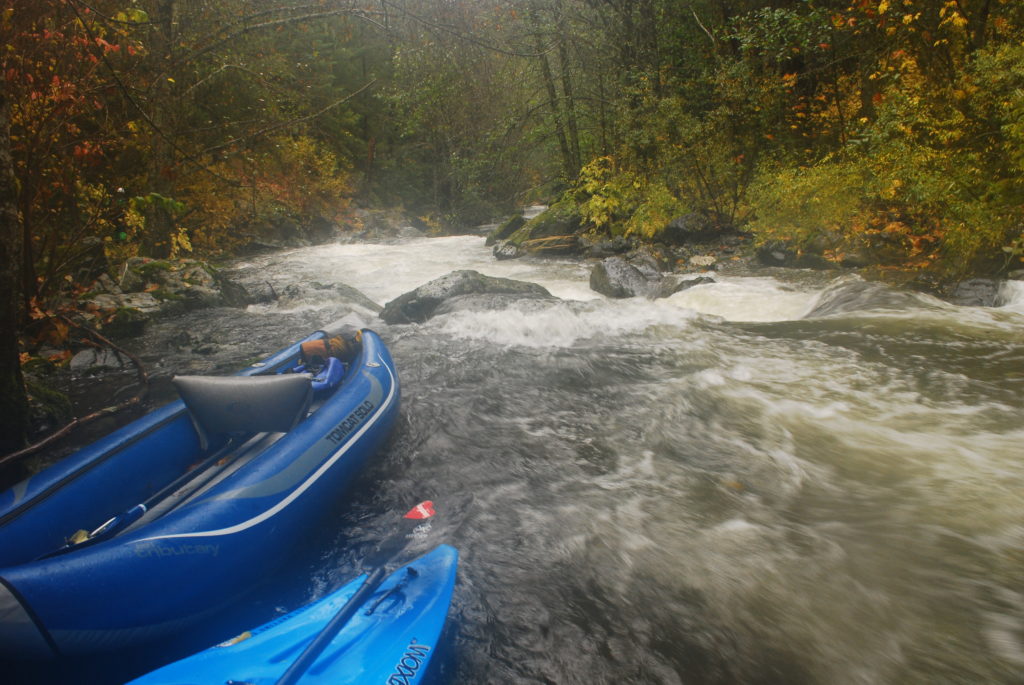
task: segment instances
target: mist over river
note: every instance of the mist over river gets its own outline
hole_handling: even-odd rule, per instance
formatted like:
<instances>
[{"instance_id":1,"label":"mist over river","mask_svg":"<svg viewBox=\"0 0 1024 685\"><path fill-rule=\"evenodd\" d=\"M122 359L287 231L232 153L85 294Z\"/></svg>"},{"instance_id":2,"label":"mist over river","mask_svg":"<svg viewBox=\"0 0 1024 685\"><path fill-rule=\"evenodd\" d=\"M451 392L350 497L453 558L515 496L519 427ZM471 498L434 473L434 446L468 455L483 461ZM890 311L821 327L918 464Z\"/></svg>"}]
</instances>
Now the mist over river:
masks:
<instances>
[{"instance_id":1,"label":"mist over river","mask_svg":"<svg viewBox=\"0 0 1024 685\"><path fill-rule=\"evenodd\" d=\"M402 412L394 438L320 530L312 530L299 553L226 625L193 632L179 643L75 664L116 682L158 665L161 653L183 654L322 595L353 576L358 562L405 508L431 498L440 512L431 543L449 542L461 550L459 579L433 682L467 684L908 684L1024 682L1024 286L1006 287L1001 308L967 308L829 273L724 265L715 280L660 300L609 300L588 288L590 263L544 260L495 261L480 237L464 236L377 244L338 244L283 251L235 262L228 274L250 287L269 282L281 299L244 310L206 310L152 323L144 337L128 343L158 377L178 373L228 373L310 331L340 321L376 329L392 349L402 384ZM380 305L456 268L539 283L559 300L474 300L420 324L386 326L369 307L353 305L338 284L354 287Z\"/></svg>"}]
</instances>

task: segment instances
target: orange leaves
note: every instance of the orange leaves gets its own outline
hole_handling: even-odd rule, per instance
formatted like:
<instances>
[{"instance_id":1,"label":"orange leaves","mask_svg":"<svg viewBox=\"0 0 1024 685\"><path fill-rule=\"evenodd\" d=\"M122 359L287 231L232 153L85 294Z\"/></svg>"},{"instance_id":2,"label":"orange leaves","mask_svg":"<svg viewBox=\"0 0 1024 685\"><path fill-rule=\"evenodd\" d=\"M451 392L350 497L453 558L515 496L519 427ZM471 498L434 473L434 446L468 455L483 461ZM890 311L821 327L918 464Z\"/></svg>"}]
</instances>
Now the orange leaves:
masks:
<instances>
[{"instance_id":1,"label":"orange leaves","mask_svg":"<svg viewBox=\"0 0 1024 685\"><path fill-rule=\"evenodd\" d=\"M120 52L121 46L110 43L102 38L98 37L94 40L98 46L102 48L104 54L107 54Z\"/></svg>"},{"instance_id":2,"label":"orange leaves","mask_svg":"<svg viewBox=\"0 0 1024 685\"><path fill-rule=\"evenodd\" d=\"M53 312L42 308L36 297L33 296L30 300L28 310L29 317L34 320L40 320L53 317L55 312Z\"/></svg>"},{"instance_id":3,"label":"orange leaves","mask_svg":"<svg viewBox=\"0 0 1024 685\"><path fill-rule=\"evenodd\" d=\"M72 357L72 352L68 348L47 356L47 360L53 363L60 364L69 361Z\"/></svg>"},{"instance_id":4,"label":"orange leaves","mask_svg":"<svg viewBox=\"0 0 1024 685\"><path fill-rule=\"evenodd\" d=\"M103 152L103 148L100 144L86 140L74 145L72 149L72 156L75 158L91 164L97 163L102 160Z\"/></svg>"},{"instance_id":5,"label":"orange leaves","mask_svg":"<svg viewBox=\"0 0 1024 685\"><path fill-rule=\"evenodd\" d=\"M46 343L58 347L63 345L68 338L69 332L69 327L52 309L43 309L34 296L30 301L28 313L31 319L36 322L34 339L38 343Z\"/></svg>"}]
</instances>

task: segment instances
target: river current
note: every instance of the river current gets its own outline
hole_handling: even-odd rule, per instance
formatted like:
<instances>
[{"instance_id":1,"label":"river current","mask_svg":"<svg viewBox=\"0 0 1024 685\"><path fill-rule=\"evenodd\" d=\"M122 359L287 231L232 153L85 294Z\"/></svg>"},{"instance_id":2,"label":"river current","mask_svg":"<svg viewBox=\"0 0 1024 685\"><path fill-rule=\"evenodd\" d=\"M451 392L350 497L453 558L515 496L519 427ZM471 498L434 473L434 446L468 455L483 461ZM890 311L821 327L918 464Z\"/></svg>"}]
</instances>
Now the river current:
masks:
<instances>
[{"instance_id":1,"label":"river current","mask_svg":"<svg viewBox=\"0 0 1024 685\"><path fill-rule=\"evenodd\" d=\"M433 499L439 511L432 541L453 543L461 552L458 583L434 683L818 684L1024 683L1024 282L1006 286L1001 307L968 309L832 273L753 269L727 262L710 283L658 300L609 300L588 288L589 263L546 260L494 261L481 237L463 236L376 244L339 244L281 251L234 263L228 273L247 285L270 283L281 299L244 310L208 310L152 324L137 350L158 378L175 372L226 373L316 328L339 322L375 328L390 346L402 380L402 414L393 439L338 508L247 611L261 621L339 586L398 514L422 499ZM350 285L380 305L456 268L540 283L560 300L482 301L413 325L386 325L367 307L352 304L338 284ZM155 663L122 657L127 676Z\"/></svg>"}]
</instances>

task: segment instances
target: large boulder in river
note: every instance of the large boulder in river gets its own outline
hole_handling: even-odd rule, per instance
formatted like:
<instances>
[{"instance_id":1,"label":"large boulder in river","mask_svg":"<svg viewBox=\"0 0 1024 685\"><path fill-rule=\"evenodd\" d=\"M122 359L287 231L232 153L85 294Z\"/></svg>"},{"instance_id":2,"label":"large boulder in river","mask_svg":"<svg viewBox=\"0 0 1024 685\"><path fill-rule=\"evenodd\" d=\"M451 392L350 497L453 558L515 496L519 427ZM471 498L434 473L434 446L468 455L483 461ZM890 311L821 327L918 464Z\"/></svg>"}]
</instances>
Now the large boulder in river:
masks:
<instances>
[{"instance_id":1,"label":"large boulder in river","mask_svg":"<svg viewBox=\"0 0 1024 685\"><path fill-rule=\"evenodd\" d=\"M616 256L604 259L595 266L591 272L589 283L591 289L597 292L612 298L627 298L641 295L645 296L652 291L652 283L638 268L627 262L624 258Z\"/></svg>"},{"instance_id":2,"label":"large boulder in river","mask_svg":"<svg viewBox=\"0 0 1024 685\"><path fill-rule=\"evenodd\" d=\"M522 297L552 297L548 291L538 284L502 278L489 277L472 270L461 270L452 272L419 287L387 303L380 315L385 322L392 324L423 322L429 319L440 305L447 300L464 295L516 295Z\"/></svg>"}]
</instances>

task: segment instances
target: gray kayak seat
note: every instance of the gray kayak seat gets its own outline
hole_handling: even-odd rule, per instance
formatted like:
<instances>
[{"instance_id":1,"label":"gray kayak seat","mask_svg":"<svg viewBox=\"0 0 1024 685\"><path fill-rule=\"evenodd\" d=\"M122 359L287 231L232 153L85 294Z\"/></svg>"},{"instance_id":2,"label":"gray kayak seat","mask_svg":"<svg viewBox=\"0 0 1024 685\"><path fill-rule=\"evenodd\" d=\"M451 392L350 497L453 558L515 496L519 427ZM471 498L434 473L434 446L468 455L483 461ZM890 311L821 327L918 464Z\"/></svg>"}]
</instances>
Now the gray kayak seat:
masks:
<instances>
[{"instance_id":1,"label":"gray kayak seat","mask_svg":"<svg viewBox=\"0 0 1024 685\"><path fill-rule=\"evenodd\" d=\"M206 452L213 436L262 432L287 432L296 426L307 414L313 397L311 374L282 374L263 376L175 376L172 381L188 410L199 438L201 448Z\"/></svg>"}]
</instances>

